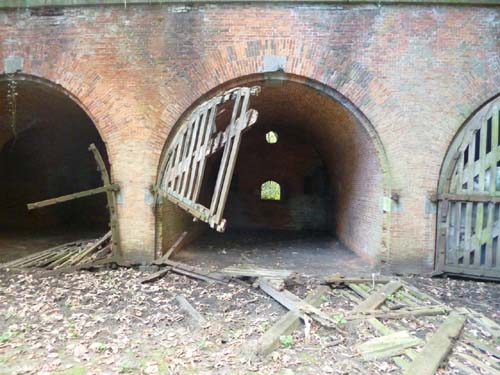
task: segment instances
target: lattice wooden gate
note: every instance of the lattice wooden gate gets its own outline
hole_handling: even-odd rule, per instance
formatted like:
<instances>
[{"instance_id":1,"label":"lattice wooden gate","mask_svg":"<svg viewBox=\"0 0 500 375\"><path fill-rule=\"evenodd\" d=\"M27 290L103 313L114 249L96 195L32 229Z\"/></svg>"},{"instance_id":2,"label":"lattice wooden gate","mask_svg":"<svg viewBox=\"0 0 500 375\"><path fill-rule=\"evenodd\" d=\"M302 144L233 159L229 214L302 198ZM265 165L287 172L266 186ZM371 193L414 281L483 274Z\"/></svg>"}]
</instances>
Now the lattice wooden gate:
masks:
<instances>
[{"instance_id":1,"label":"lattice wooden gate","mask_svg":"<svg viewBox=\"0 0 500 375\"><path fill-rule=\"evenodd\" d=\"M438 231L436 269L441 272L500 279L500 139L499 118L500 100L497 100L475 116L467 127L460 144L450 151L454 153L444 172L445 181L438 199Z\"/></svg>"},{"instance_id":2,"label":"lattice wooden gate","mask_svg":"<svg viewBox=\"0 0 500 375\"><path fill-rule=\"evenodd\" d=\"M257 119L257 111L249 109L250 97L259 93L260 88L256 86L251 88L247 87L234 88L219 95L198 106L187 119L176 134L166 154L165 165L160 169L164 172L157 189L159 194L165 197L189 213L195 218L207 223L213 228L221 232L225 231L226 223L223 214L230 186L243 131L249 128ZM210 206L206 207L199 202L207 161L210 156L222 150L222 157ZM232 107L231 116L227 118L230 124L223 124L220 131L216 122L217 116Z\"/></svg>"}]
</instances>

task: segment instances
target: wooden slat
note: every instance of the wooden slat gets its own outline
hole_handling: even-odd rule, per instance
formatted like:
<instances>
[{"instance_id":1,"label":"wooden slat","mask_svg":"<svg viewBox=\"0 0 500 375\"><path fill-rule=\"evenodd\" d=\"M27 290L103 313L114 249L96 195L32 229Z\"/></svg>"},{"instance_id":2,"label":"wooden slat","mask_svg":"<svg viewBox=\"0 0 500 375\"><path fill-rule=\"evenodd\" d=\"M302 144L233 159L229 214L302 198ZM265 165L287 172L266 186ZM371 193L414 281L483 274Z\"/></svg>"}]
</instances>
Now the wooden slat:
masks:
<instances>
[{"instance_id":1,"label":"wooden slat","mask_svg":"<svg viewBox=\"0 0 500 375\"><path fill-rule=\"evenodd\" d=\"M293 310L289 311L272 326L269 330L264 333L258 341L255 347L255 352L263 356L267 355L280 346L280 338L281 336L290 334L299 327L301 317L299 313ZM320 286L307 296L304 301L309 304L316 307L319 306L322 297L328 292L328 288L324 286Z\"/></svg>"},{"instance_id":2,"label":"wooden slat","mask_svg":"<svg viewBox=\"0 0 500 375\"><path fill-rule=\"evenodd\" d=\"M33 203L26 204L29 211L31 210L53 205L81 198L111 191L119 191L119 184L110 184L112 185L105 186L76 193L66 195Z\"/></svg>"},{"instance_id":3,"label":"wooden slat","mask_svg":"<svg viewBox=\"0 0 500 375\"><path fill-rule=\"evenodd\" d=\"M380 290L373 293L365 300L359 305L355 307L354 312L360 312L364 311L377 309L379 307L385 302L387 298L401 288L402 286L401 282L397 281L393 281L384 285Z\"/></svg>"},{"instance_id":4,"label":"wooden slat","mask_svg":"<svg viewBox=\"0 0 500 375\"><path fill-rule=\"evenodd\" d=\"M183 295L178 295L177 294L176 299L182 309L188 313L194 320L199 326L203 327L207 326L208 322L192 305Z\"/></svg>"},{"instance_id":5,"label":"wooden slat","mask_svg":"<svg viewBox=\"0 0 500 375\"><path fill-rule=\"evenodd\" d=\"M455 339L459 336L466 320L465 316L464 316L452 311L447 319L429 339L423 349L404 371L404 375L434 375L451 350Z\"/></svg>"},{"instance_id":6,"label":"wooden slat","mask_svg":"<svg viewBox=\"0 0 500 375\"><path fill-rule=\"evenodd\" d=\"M416 337L411 335L406 331L402 331L398 332L395 332L385 336L377 337L356 345L357 350L365 360L370 360L383 359L403 354L408 349L420 345L423 341Z\"/></svg>"}]
</instances>

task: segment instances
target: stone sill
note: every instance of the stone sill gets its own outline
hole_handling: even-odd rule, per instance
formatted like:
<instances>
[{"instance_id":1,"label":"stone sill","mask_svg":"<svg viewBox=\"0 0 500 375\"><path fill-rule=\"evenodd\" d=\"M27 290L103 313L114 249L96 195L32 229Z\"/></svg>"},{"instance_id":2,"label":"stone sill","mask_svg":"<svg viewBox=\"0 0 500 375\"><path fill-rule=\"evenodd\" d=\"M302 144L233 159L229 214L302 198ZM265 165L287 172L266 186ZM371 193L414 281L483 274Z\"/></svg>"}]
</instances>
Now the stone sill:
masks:
<instances>
[{"instance_id":1,"label":"stone sill","mask_svg":"<svg viewBox=\"0 0 500 375\"><path fill-rule=\"evenodd\" d=\"M380 0L376 1L372 0L0 0L0 9L16 9L46 7L94 6L113 5L127 6L132 5L138 5L169 4L176 5L183 4L187 5L198 4L253 4L257 3L270 4L292 4L296 5L305 4L317 4L358 5L362 4L369 5L423 5L427 6L434 5L477 6L500 6L500 0Z\"/></svg>"}]
</instances>

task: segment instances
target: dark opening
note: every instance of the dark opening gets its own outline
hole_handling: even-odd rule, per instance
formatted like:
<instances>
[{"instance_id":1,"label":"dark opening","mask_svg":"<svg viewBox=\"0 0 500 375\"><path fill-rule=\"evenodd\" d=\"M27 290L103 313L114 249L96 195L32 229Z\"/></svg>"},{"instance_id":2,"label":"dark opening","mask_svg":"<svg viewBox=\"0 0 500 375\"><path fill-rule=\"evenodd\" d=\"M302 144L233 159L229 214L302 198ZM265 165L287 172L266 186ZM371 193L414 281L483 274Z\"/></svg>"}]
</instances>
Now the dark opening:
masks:
<instances>
[{"instance_id":1,"label":"dark opening","mask_svg":"<svg viewBox=\"0 0 500 375\"><path fill-rule=\"evenodd\" d=\"M107 157L104 144L92 121L82 109L67 95L59 89L37 81L12 77L8 79L4 76L0 81L0 228L0 262L18 257L59 244L75 240L97 237L108 230L108 215L105 195L101 194L35 210L28 211L26 204L102 186L100 173L96 169L96 164L92 155L88 150L90 144L94 142L107 162Z\"/></svg>"},{"instance_id":2,"label":"dark opening","mask_svg":"<svg viewBox=\"0 0 500 375\"><path fill-rule=\"evenodd\" d=\"M486 154L488 154L492 149L492 118L490 117L487 121L487 129L486 148Z\"/></svg>"},{"instance_id":3,"label":"dark opening","mask_svg":"<svg viewBox=\"0 0 500 375\"><path fill-rule=\"evenodd\" d=\"M479 160L480 156L481 146L481 129L477 130L475 134L475 138L474 161L475 161Z\"/></svg>"}]
</instances>

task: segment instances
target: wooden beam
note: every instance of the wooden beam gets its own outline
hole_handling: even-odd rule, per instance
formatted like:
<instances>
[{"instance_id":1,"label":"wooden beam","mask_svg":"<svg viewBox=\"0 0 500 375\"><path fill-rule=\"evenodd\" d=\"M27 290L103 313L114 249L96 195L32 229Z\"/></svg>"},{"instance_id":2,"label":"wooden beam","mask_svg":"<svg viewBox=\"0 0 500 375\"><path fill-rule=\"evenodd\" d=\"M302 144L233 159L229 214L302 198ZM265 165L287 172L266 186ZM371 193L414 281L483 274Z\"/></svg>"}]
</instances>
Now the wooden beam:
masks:
<instances>
[{"instance_id":1,"label":"wooden beam","mask_svg":"<svg viewBox=\"0 0 500 375\"><path fill-rule=\"evenodd\" d=\"M383 359L404 354L407 349L420 345L423 341L417 337L411 335L406 331L399 331L384 336L373 338L365 342L356 345L357 350L365 360L372 360Z\"/></svg>"},{"instance_id":2,"label":"wooden beam","mask_svg":"<svg viewBox=\"0 0 500 375\"><path fill-rule=\"evenodd\" d=\"M208 325L208 321L198 312L186 298L182 295L178 295L177 294L176 299L182 309L188 313L194 320L198 325L202 327L206 327Z\"/></svg>"},{"instance_id":3,"label":"wooden beam","mask_svg":"<svg viewBox=\"0 0 500 375\"><path fill-rule=\"evenodd\" d=\"M116 200L115 191L107 190L106 193L107 201L107 205L109 213L110 218L109 225L111 230L112 236L111 240L112 244L112 249L113 253L121 255L121 250L119 228L117 209L117 204ZM107 170L103 159L99 151L93 142L89 147L89 151L91 151L97 164L97 168L101 174L101 178L104 186L108 186L112 185L110 177Z\"/></svg>"},{"instance_id":4,"label":"wooden beam","mask_svg":"<svg viewBox=\"0 0 500 375\"><path fill-rule=\"evenodd\" d=\"M386 284L379 290L374 292L370 295L366 299L353 309L353 312L361 312L369 310L374 310L380 307L386 300L390 296L402 287L402 283L398 281L393 281Z\"/></svg>"},{"instance_id":5,"label":"wooden beam","mask_svg":"<svg viewBox=\"0 0 500 375\"><path fill-rule=\"evenodd\" d=\"M355 283L378 284L385 284L389 282L389 279L376 278L354 277L345 277L341 275L332 275L334 276L327 277L322 280L322 284L334 285L343 284Z\"/></svg>"},{"instance_id":6,"label":"wooden beam","mask_svg":"<svg viewBox=\"0 0 500 375\"><path fill-rule=\"evenodd\" d=\"M140 283L147 283L155 281L161 278L173 268L169 266L166 267L152 274L148 275L140 280Z\"/></svg>"},{"instance_id":7,"label":"wooden beam","mask_svg":"<svg viewBox=\"0 0 500 375\"><path fill-rule=\"evenodd\" d=\"M304 301L287 290L279 291L272 286L267 280L260 278L257 281L260 288L266 293L289 310L297 312L303 320L306 314L323 326L339 330L337 322L319 309Z\"/></svg>"},{"instance_id":8,"label":"wooden beam","mask_svg":"<svg viewBox=\"0 0 500 375\"><path fill-rule=\"evenodd\" d=\"M444 315L448 313L449 309L442 307L426 307L422 308L418 308L404 309L393 311L369 310L362 313L345 313L345 320L360 320L373 318L384 319L399 319L407 317L426 316Z\"/></svg>"},{"instance_id":9,"label":"wooden beam","mask_svg":"<svg viewBox=\"0 0 500 375\"><path fill-rule=\"evenodd\" d=\"M250 265L244 265L242 266L236 266L226 267L218 272L221 274L226 275L234 277L239 277L274 278L279 278L286 279L290 277L296 273L289 270L272 269L268 269Z\"/></svg>"},{"instance_id":10,"label":"wooden beam","mask_svg":"<svg viewBox=\"0 0 500 375\"><path fill-rule=\"evenodd\" d=\"M53 205L77 199L102 193L105 193L109 191L119 191L119 184L110 184L112 185L105 186L76 193L66 195L50 199L28 204L27 205L28 210L31 210L44 207Z\"/></svg>"},{"instance_id":11,"label":"wooden beam","mask_svg":"<svg viewBox=\"0 0 500 375\"><path fill-rule=\"evenodd\" d=\"M454 342L458 338L465 323L466 317L455 312L451 312L447 319L429 339L423 349L405 370L404 375L434 375L451 350Z\"/></svg>"},{"instance_id":12,"label":"wooden beam","mask_svg":"<svg viewBox=\"0 0 500 375\"><path fill-rule=\"evenodd\" d=\"M445 200L452 201L458 201L479 202L487 202L500 203L500 196L494 196L490 194L442 194L435 197L436 201L441 201Z\"/></svg>"},{"instance_id":13,"label":"wooden beam","mask_svg":"<svg viewBox=\"0 0 500 375\"><path fill-rule=\"evenodd\" d=\"M281 336L290 334L299 327L301 315L295 311L289 311L281 318L267 331L261 336L256 345L255 350L256 353L263 356L267 355L280 346L280 338ZM316 307L320 304L322 296L328 292L328 288L324 286L320 286L307 296L304 301Z\"/></svg>"}]
</instances>

